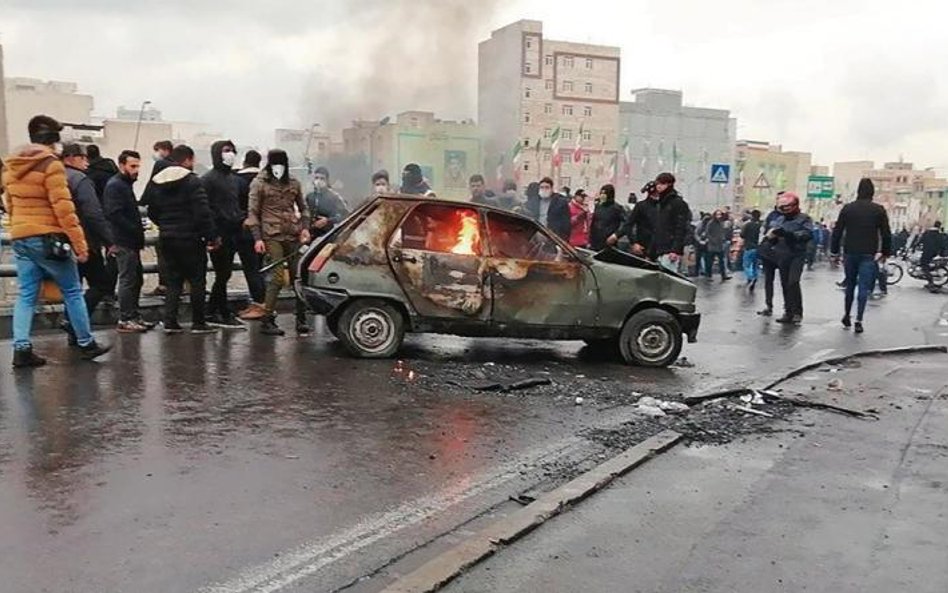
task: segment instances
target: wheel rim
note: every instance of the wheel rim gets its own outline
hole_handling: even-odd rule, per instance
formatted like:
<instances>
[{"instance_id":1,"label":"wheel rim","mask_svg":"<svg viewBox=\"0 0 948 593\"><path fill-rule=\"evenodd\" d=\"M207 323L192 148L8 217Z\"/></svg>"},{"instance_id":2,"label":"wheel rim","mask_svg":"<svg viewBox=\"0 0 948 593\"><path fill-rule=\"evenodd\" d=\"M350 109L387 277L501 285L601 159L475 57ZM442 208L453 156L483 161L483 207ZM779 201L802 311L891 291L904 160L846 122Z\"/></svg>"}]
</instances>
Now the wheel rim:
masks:
<instances>
[{"instance_id":1,"label":"wheel rim","mask_svg":"<svg viewBox=\"0 0 948 593\"><path fill-rule=\"evenodd\" d=\"M377 308L366 308L353 317L351 324L351 335L355 343L363 350L370 353L376 353L386 350L395 340L395 323L386 312Z\"/></svg>"},{"instance_id":2,"label":"wheel rim","mask_svg":"<svg viewBox=\"0 0 948 593\"><path fill-rule=\"evenodd\" d=\"M937 286L944 286L948 281L948 268L942 267L937 267L932 269L932 273L933 283Z\"/></svg>"},{"instance_id":3,"label":"wheel rim","mask_svg":"<svg viewBox=\"0 0 948 593\"><path fill-rule=\"evenodd\" d=\"M674 339L666 325L655 323L644 326L639 332L635 340L636 349L641 357L641 358L649 362L656 362L660 361L668 355L674 346Z\"/></svg>"}]
</instances>

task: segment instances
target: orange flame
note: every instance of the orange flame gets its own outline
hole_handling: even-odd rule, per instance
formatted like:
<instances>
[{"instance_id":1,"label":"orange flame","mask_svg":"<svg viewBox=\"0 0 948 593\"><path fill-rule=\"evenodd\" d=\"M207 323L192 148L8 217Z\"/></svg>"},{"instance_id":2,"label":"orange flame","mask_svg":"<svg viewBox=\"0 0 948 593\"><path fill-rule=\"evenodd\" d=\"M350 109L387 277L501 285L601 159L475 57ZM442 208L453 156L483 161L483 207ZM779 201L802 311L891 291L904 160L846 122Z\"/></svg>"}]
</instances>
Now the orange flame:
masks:
<instances>
[{"instance_id":1,"label":"orange flame","mask_svg":"<svg viewBox=\"0 0 948 593\"><path fill-rule=\"evenodd\" d=\"M462 211L460 214L460 227L457 236L457 242L451 250L451 253L463 255L477 255L480 250L480 234L478 220L476 213L469 211Z\"/></svg>"}]
</instances>

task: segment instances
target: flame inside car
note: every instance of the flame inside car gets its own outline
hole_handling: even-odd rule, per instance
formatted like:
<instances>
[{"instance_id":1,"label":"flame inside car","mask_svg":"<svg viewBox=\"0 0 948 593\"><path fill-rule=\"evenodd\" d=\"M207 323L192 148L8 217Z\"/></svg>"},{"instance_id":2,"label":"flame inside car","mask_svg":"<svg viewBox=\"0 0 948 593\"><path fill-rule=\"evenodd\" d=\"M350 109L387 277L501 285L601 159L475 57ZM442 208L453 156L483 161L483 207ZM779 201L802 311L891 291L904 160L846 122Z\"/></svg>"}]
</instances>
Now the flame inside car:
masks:
<instances>
[{"instance_id":1,"label":"flame inside car","mask_svg":"<svg viewBox=\"0 0 948 593\"><path fill-rule=\"evenodd\" d=\"M451 253L462 255L478 255L480 252L481 240L479 224L477 215L474 211L466 210L458 210L458 227L456 244L450 249Z\"/></svg>"}]
</instances>

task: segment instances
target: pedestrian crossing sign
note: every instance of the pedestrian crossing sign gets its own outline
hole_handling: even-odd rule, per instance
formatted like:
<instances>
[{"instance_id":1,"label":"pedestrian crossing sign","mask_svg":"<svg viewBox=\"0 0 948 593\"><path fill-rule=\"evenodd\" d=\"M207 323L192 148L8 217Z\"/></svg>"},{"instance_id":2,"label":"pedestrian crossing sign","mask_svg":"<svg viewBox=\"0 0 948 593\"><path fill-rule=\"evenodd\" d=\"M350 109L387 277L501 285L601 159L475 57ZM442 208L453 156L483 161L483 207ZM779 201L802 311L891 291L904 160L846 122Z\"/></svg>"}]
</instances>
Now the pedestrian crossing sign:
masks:
<instances>
[{"instance_id":1,"label":"pedestrian crossing sign","mask_svg":"<svg viewBox=\"0 0 948 593\"><path fill-rule=\"evenodd\" d=\"M730 171L730 165L724 164L712 164L711 169L711 174L710 179L711 183L725 184L729 183Z\"/></svg>"}]
</instances>

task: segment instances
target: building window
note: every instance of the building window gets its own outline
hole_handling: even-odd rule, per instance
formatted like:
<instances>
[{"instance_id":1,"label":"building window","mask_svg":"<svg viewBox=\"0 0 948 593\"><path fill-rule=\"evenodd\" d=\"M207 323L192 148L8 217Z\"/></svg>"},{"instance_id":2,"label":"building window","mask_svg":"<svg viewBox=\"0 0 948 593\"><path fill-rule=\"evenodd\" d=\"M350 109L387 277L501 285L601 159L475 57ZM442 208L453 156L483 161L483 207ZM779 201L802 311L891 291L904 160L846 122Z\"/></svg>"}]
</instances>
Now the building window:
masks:
<instances>
[{"instance_id":1,"label":"building window","mask_svg":"<svg viewBox=\"0 0 948 593\"><path fill-rule=\"evenodd\" d=\"M567 68L573 68L574 66L574 57L572 56L564 56L563 59L563 66Z\"/></svg>"},{"instance_id":2,"label":"building window","mask_svg":"<svg viewBox=\"0 0 948 593\"><path fill-rule=\"evenodd\" d=\"M530 98L531 96L531 88L529 87L525 87L524 94L525 98Z\"/></svg>"},{"instance_id":3,"label":"building window","mask_svg":"<svg viewBox=\"0 0 948 593\"><path fill-rule=\"evenodd\" d=\"M544 61L545 65L549 66L553 66L554 62L553 56L551 55L546 55L544 59Z\"/></svg>"},{"instance_id":4,"label":"building window","mask_svg":"<svg viewBox=\"0 0 948 593\"><path fill-rule=\"evenodd\" d=\"M582 161L585 164L590 164L591 162L591 155L587 154L583 154Z\"/></svg>"},{"instance_id":5,"label":"building window","mask_svg":"<svg viewBox=\"0 0 948 593\"><path fill-rule=\"evenodd\" d=\"M524 66L524 70L525 74L532 74L532 67L530 63L529 62L525 62Z\"/></svg>"},{"instance_id":6,"label":"building window","mask_svg":"<svg viewBox=\"0 0 948 593\"><path fill-rule=\"evenodd\" d=\"M544 113L548 115L552 114L553 112L553 104L551 103L546 103L544 106Z\"/></svg>"},{"instance_id":7,"label":"building window","mask_svg":"<svg viewBox=\"0 0 948 593\"><path fill-rule=\"evenodd\" d=\"M562 113L563 115L572 116L573 114L573 106L571 105L563 105L562 109Z\"/></svg>"},{"instance_id":8,"label":"building window","mask_svg":"<svg viewBox=\"0 0 948 593\"><path fill-rule=\"evenodd\" d=\"M526 46L529 50L530 49L533 47L533 40L531 37L527 37L526 40Z\"/></svg>"},{"instance_id":9,"label":"building window","mask_svg":"<svg viewBox=\"0 0 948 593\"><path fill-rule=\"evenodd\" d=\"M549 79L545 81L545 86L546 90L550 91L554 90L554 81L551 79Z\"/></svg>"},{"instance_id":10,"label":"building window","mask_svg":"<svg viewBox=\"0 0 948 593\"><path fill-rule=\"evenodd\" d=\"M528 138L523 140L523 148L529 148L530 146L530 139Z\"/></svg>"},{"instance_id":11,"label":"building window","mask_svg":"<svg viewBox=\"0 0 948 593\"><path fill-rule=\"evenodd\" d=\"M572 135L572 130L570 129L562 129L561 132L561 138L564 140L571 140L573 136Z\"/></svg>"},{"instance_id":12,"label":"building window","mask_svg":"<svg viewBox=\"0 0 948 593\"><path fill-rule=\"evenodd\" d=\"M531 119L530 112L528 111L526 112L524 112L524 123L530 123Z\"/></svg>"},{"instance_id":13,"label":"building window","mask_svg":"<svg viewBox=\"0 0 948 593\"><path fill-rule=\"evenodd\" d=\"M593 59L591 58L586 58L585 62L586 68L587 69L593 69Z\"/></svg>"},{"instance_id":14,"label":"building window","mask_svg":"<svg viewBox=\"0 0 948 593\"><path fill-rule=\"evenodd\" d=\"M529 171L530 169L530 163L528 162L524 162L523 165L523 170L525 171Z\"/></svg>"},{"instance_id":15,"label":"building window","mask_svg":"<svg viewBox=\"0 0 948 593\"><path fill-rule=\"evenodd\" d=\"M590 106L585 106L584 109L584 116L589 117L593 116L592 115L592 107Z\"/></svg>"},{"instance_id":16,"label":"building window","mask_svg":"<svg viewBox=\"0 0 948 593\"><path fill-rule=\"evenodd\" d=\"M592 94L593 90L593 86L592 83L587 82L586 84L585 82L585 92L588 94Z\"/></svg>"},{"instance_id":17,"label":"building window","mask_svg":"<svg viewBox=\"0 0 948 593\"><path fill-rule=\"evenodd\" d=\"M562 86L562 90L565 92L572 92L573 90L573 82L564 80Z\"/></svg>"},{"instance_id":18,"label":"building window","mask_svg":"<svg viewBox=\"0 0 948 593\"><path fill-rule=\"evenodd\" d=\"M585 129L583 130L582 139L585 141L591 141L592 137L592 132L589 130Z\"/></svg>"},{"instance_id":19,"label":"building window","mask_svg":"<svg viewBox=\"0 0 948 593\"><path fill-rule=\"evenodd\" d=\"M552 132L551 128L546 128L544 132L544 138L548 139L551 138Z\"/></svg>"}]
</instances>

